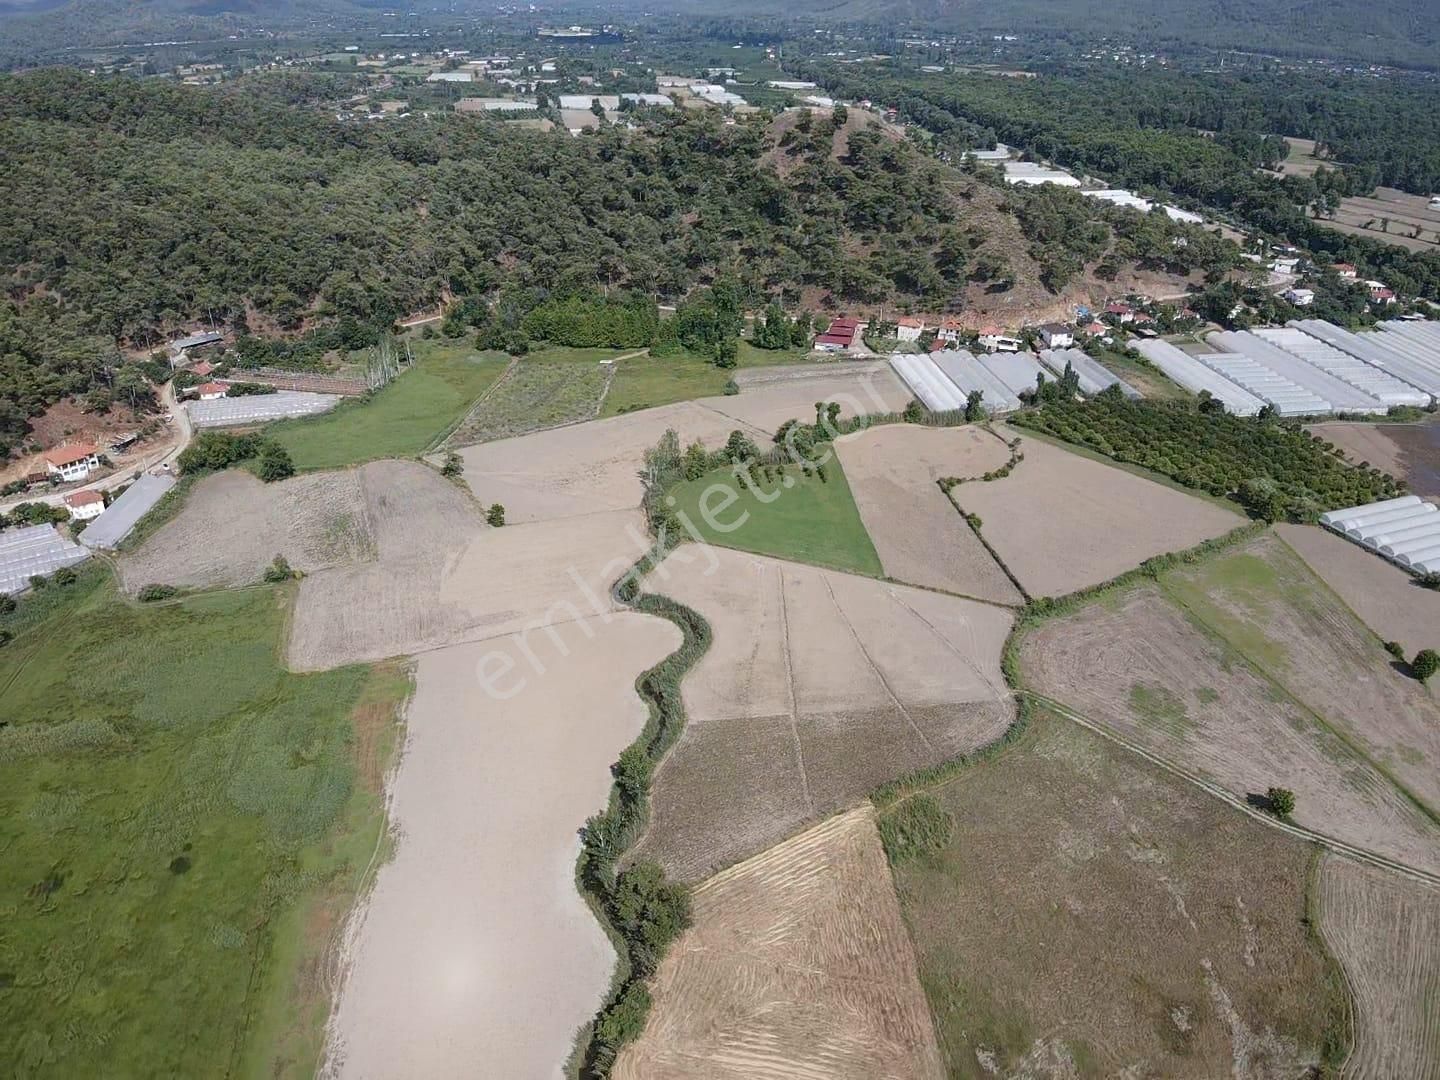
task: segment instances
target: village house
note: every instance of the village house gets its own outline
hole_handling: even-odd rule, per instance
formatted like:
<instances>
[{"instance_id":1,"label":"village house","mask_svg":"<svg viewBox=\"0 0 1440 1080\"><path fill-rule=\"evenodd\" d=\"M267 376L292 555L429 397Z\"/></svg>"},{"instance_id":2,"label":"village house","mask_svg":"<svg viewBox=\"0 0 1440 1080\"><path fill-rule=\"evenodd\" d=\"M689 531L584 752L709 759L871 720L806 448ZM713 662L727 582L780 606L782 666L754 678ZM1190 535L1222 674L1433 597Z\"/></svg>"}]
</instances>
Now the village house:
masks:
<instances>
[{"instance_id":1,"label":"village house","mask_svg":"<svg viewBox=\"0 0 1440 1080\"><path fill-rule=\"evenodd\" d=\"M966 329L959 320L952 318L942 320L937 331L936 339L944 342L949 345L957 345Z\"/></svg>"},{"instance_id":2,"label":"village house","mask_svg":"<svg viewBox=\"0 0 1440 1080\"><path fill-rule=\"evenodd\" d=\"M48 474L52 479L58 477L61 481L68 482L83 480L94 470L99 468L99 459L95 447L90 444L72 444L55 448L44 455Z\"/></svg>"},{"instance_id":3,"label":"village house","mask_svg":"<svg viewBox=\"0 0 1440 1080\"><path fill-rule=\"evenodd\" d=\"M1354 265L1346 263L1335 263L1332 267L1339 277L1345 280L1354 281L1357 277L1357 271Z\"/></svg>"},{"instance_id":4,"label":"village house","mask_svg":"<svg viewBox=\"0 0 1440 1080\"><path fill-rule=\"evenodd\" d=\"M1127 304L1117 302L1108 304L1104 310L1104 315L1123 324L1134 322L1135 314L1132 308Z\"/></svg>"},{"instance_id":5,"label":"village house","mask_svg":"<svg viewBox=\"0 0 1440 1080\"><path fill-rule=\"evenodd\" d=\"M1314 302L1315 294L1312 289L1293 287L1282 293L1284 299L1298 307L1310 306Z\"/></svg>"},{"instance_id":6,"label":"village house","mask_svg":"<svg viewBox=\"0 0 1440 1080\"><path fill-rule=\"evenodd\" d=\"M83 490L66 495L64 501L71 514L72 520L87 521L99 516L106 509L103 493L93 490Z\"/></svg>"},{"instance_id":7,"label":"village house","mask_svg":"<svg viewBox=\"0 0 1440 1080\"><path fill-rule=\"evenodd\" d=\"M979 336L979 345L990 352L1018 352L1023 347L1023 343L1019 338L1006 334L1000 329L993 327L986 327Z\"/></svg>"},{"instance_id":8,"label":"village house","mask_svg":"<svg viewBox=\"0 0 1440 1080\"><path fill-rule=\"evenodd\" d=\"M849 349L853 344L859 325L857 319L845 317L833 319L827 330L815 338L814 346L816 350L827 352L839 352Z\"/></svg>"},{"instance_id":9,"label":"village house","mask_svg":"<svg viewBox=\"0 0 1440 1080\"><path fill-rule=\"evenodd\" d=\"M1040 337L1046 347L1051 349L1066 348L1073 346L1074 342L1074 333L1072 328L1066 325L1057 323L1043 324L1039 329Z\"/></svg>"},{"instance_id":10,"label":"village house","mask_svg":"<svg viewBox=\"0 0 1440 1080\"><path fill-rule=\"evenodd\" d=\"M896 322L896 336L899 341L917 341L924 331L924 320L913 316L902 316Z\"/></svg>"},{"instance_id":11,"label":"village house","mask_svg":"<svg viewBox=\"0 0 1440 1080\"><path fill-rule=\"evenodd\" d=\"M197 398L202 401L215 400L226 396L228 388L226 384L218 382L207 382L196 387Z\"/></svg>"}]
</instances>

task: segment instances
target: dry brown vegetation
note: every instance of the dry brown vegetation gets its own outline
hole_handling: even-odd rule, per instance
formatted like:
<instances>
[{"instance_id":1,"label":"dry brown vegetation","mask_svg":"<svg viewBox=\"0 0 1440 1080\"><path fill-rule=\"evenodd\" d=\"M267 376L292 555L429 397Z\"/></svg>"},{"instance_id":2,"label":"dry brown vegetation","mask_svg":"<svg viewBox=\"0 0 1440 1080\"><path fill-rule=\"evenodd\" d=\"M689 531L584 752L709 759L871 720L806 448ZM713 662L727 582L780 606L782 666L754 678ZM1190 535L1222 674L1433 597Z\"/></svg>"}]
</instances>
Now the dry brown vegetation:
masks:
<instances>
[{"instance_id":1,"label":"dry brown vegetation","mask_svg":"<svg viewBox=\"0 0 1440 1080\"><path fill-rule=\"evenodd\" d=\"M1204 598L1213 593L1217 604L1261 603L1255 594L1216 582L1166 576L1160 585L1146 583L1039 626L1023 642L1021 657L1026 685L1158 756L1211 779L1240 798L1259 798L1273 784L1296 793L1295 821L1318 832L1430 872L1440 870L1440 828L1370 760L1329 725L1339 722L1361 746L1392 742L1406 720L1377 711L1404 702L1412 710L1418 703L1409 680L1390 670L1374 641L1365 642L1356 659L1341 655L1349 636L1326 636L1326 622L1303 629L1277 622L1262 632L1239 621L1216 620L1231 639L1198 621L1191 604L1215 619ZM1333 686L1348 709L1343 717L1317 699L1317 686L1332 686L1327 668L1355 680L1353 687ZM1231 579L1254 566L1229 563ZM1261 668L1285 669L1283 685ZM1185 609L1173 602L1171 590L1185 599ZM1320 705L1324 720L1305 705ZM1226 566L1219 558L1201 568ZM1309 593L1325 595L1316 583Z\"/></svg>"},{"instance_id":2,"label":"dry brown vegetation","mask_svg":"<svg viewBox=\"0 0 1440 1080\"><path fill-rule=\"evenodd\" d=\"M982 427L926 428L909 425L888 425L838 439L834 444L864 523L888 576L901 581L1001 603L1020 604L1020 594L936 483L944 477L977 477L1004 466L1011 455L1003 439Z\"/></svg>"},{"instance_id":3,"label":"dry brown vegetation","mask_svg":"<svg viewBox=\"0 0 1440 1080\"><path fill-rule=\"evenodd\" d=\"M1432 209L1426 196L1409 194L1393 188L1380 187L1369 197L1355 196L1344 198L1333 217L1321 219L1320 223L1341 231L1404 247L1413 251L1435 251L1440 243L1440 210Z\"/></svg>"},{"instance_id":4,"label":"dry brown vegetation","mask_svg":"<svg viewBox=\"0 0 1440 1080\"><path fill-rule=\"evenodd\" d=\"M239 586L256 582L278 553L296 569L306 573L374 558L375 545L359 470L304 475L267 485L245 470L230 470L203 477L188 494L184 511L156 531L134 552L121 557L119 564L124 586L132 593L150 582L200 588Z\"/></svg>"},{"instance_id":5,"label":"dry brown vegetation","mask_svg":"<svg viewBox=\"0 0 1440 1080\"><path fill-rule=\"evenodd\" d=\"M1040 713L1020 741L995 760L970 767L927 794L955 823L948 844L895 865L896 889L917 953L948 1074L953 1077L1296 1077L1318 1066L1328 1038L1344 1043L1345 1006L1340 977L1306 924L1305 892L1314 848L1260 824L1085 729ZM904 813L905 802L884 813Z\"/></svg>"},{"instance_id":6,"label":"dry brown vegetation","mask_svg":"<svg viewBox=\"0 0 1440 1080\"><path fill-rule=\"evenodd\" d=\"M1399 1077L1432 1077L1440 1074L1440 1008L1436 1008L1440 982L1440 890L1333 855L1325 855L1320 869L1317 903L1321 933L1344 970L1353 1001L1354 1017L1353 1049L1340 1074L1350 1080L1387 1080Z\"/></svg>"},{"instance_id":7,"label":"dry brown vegetation","mask_svg":"<svg viewBox=\"0 0 1440 1080\"><path fill-rule=\"evenodd\" d=\"M1057 596L1102 583L1159 554L1180 550L1228 532L1240 523L1236 514L1215 504L1028 436L1023 436L1024 459L1009 476L999 480L964 484L954 489L951 497L964 512L980 517L982 535L1031 596ZM1007 440L1017 437L1013 428L998 427Z\"/></svg>"},{"instance_id":8,"label":"dry brown vegetation","mask_svg":"<svg viewBox=\"0 0 1440 1080\"><path fill-rule=\"evenodd\" d=\"M644 1035L622 1053L614 1071L615 1080L738 1080L757 1077L822 1078L829 1080L937 1080L943 1073L928 1010L915 971L915 953L903 924L869 805L829 820L708 880L694 892L694 926L675 943L653 982L654 1006Z\"/></svg>"},{"instance_id":9,"label":"dry brown vegetation","mask_svg":"<svg viewBox=\"0 0 1440 1080\"><path fill-rule=\"evenodd\" d=\"M1422 588L1413 575L1354 543L1319 527L1284 524L1277 526L1277 533L1382 641L1399 641L1408 657L1425 647L1440 647L1440 591Z\"/></svg>"},{"instance_id":10,"label":"dry brown vegetation","mask_svg":"<svg viewBox=\"0 0 1440 1080\"><path fill-rule=\"evenodd\" d=\"M991 742L1006 729L1015 712L999 669L999 655L1013 616L1000 607L723 549L684 547L668 558L649 579L649 587L699 611L712 626L712 646L681 686L689 721L680 742L657 771L651 826L638 852L659 860L675 875L691 882L773 843L817 817L852 804L878 784Z\"/></svg>"}]
</instances>

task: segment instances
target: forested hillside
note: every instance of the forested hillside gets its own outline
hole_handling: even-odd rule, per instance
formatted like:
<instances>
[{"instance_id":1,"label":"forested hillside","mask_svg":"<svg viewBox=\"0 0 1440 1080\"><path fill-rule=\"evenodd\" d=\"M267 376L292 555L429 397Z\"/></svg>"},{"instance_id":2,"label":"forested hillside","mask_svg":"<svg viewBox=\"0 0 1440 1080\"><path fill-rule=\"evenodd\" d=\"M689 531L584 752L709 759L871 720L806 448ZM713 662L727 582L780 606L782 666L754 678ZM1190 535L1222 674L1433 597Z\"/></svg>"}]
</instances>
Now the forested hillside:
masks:
<instances>
[{"instance_id":1,"label":"forested hillside","mask_svg":"<svg viewBox=\"0 0 1440 1080\"><path fill-rule=\"evenodd\" d=\"M789 114L783 129L760 120L726 127L718 115L677 110L650 118L642 131L611 129L579 139L442 114L389 124L342 124L315 102L349 87L328 77L256 77L209 90L57 70L0 79L0 201L0 259L7 295L0 325L45 318L52 334L7 334L0 396L28 415L106 373L92 339L147 347L189 321L214 318L259 333L287 333L330 321L381 326L443 299L526 289L532 307L552 291L628 289L671 300L722 276L737 280L752 304L777 296L790 307L827 291L846 304L908 303L930 310L955 310L967 291L1002 292L1020 284L1053 293L1105 259L1105 274L1147 258L1161 258L1179 273L1232 265L1235 251L1196 231L1192 245L1171 243L1178 226L1039 193L1003 191L954 170L903 139L826 114Z\"/></svg>"}]
</instances>

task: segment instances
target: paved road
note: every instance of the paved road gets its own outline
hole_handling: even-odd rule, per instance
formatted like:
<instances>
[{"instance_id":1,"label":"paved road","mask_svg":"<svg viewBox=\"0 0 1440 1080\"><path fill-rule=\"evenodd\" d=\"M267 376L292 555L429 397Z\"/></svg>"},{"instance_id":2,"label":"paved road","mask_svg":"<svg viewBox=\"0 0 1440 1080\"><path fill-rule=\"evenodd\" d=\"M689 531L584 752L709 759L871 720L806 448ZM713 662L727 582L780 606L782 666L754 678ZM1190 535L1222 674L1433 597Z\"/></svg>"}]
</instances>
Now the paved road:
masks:
<instances>
[{"instance_id":1,"label":"paved road","mask_svg":"<svg viewBox=\"0 0 1440 1080\"><path fill-rule=\"evenodd\" d=\"M98 480L61 492L49 492L16 496L0 502L0 512L4 512L21 503L42 503L54 506L63 505L65 496L83 490L107 491L130 483L137 472L148 471L169 463L173 471L175 460L191 441L193 433L187 409L178 404L172 384L168 381L160 390L161 411L172 414L171 426L179 437L169 449L159 451Z\"/></svg>"}]
</instances>

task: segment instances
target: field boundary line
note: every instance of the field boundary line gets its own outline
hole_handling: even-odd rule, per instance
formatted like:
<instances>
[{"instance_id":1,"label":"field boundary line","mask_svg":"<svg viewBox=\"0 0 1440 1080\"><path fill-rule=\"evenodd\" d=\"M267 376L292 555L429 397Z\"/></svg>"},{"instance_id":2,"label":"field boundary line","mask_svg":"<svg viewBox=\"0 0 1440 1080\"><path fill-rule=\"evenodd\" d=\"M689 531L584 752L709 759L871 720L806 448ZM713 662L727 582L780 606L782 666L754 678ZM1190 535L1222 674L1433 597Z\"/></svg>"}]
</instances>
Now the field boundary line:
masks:
<instances>
[{"instance_id":1,"label":"field boundary line","mask_svg":"<svg viewBox=\"0 0 1440 1080\"><path fill-rule=\"evenodd\" d=\"M777 568L777 581L780 600L783 652L785 660L785 670L790 703L790 728L806 802L811 814L816 813L803 754L803 749L798 730L798 705L795 691L788 619L788 606L784 582L784 566Z\"/></svg>"},{"instance_id":2,"label":"field boundary line","mask_svg":"<svg viewBox=\"0 0 1440 1080\"><path fill-rule=\"evenodd\" d=\"M1347 1048L1345 1057L1336 1070L1336 1075L1343 1078L1347 1075L1347 1068L1355 1055L1359 1032L1356 1003L1359 999L1356 985L1344 962L1340 958L1339 951L1327 936L1325 928L1326 888L1326 863L1329 859L1337 857L1328 850L1322 850L1312 869L1311 902L1314 910L1313 931L1340 972L1346 991L1345 997L1347 1026Z\"/></svg>"},{"instance_id":3,"label":"field boundary line","mask_svg":"<svg viewBox=\"0 0 1440 1080\"><path fill-rule=\"evenodd\" d=\"M500 386L510 378L519 365L519 357L510 357L502 374L472 402L471 406L446 430L423 449L420 456L451 448L447 445L452 437L486 400L497 391Z\"/></svg>"},{"instance_id":4,"label":"field boundary line","mask_svg":"<svg viewBox=\"0 0 1440 1080\"><path fill-rule=\"evenodd\" d=\"M1252 806L1245 800L1218 784L1128 740L1100 722L1092 720L1075 710L1052 699L1025 689L1017 689L1016 694L1028 698L1035 703L1121 746L1154 765L1187 781L1236 808L1254 819L1295 837L1312 842L1337 853L1378 868L1394 872L1431 887L1440 888L1440 874L1423 870L1336 839L1318 831L1279 819Z\"/></svg>"}]
</instances>

